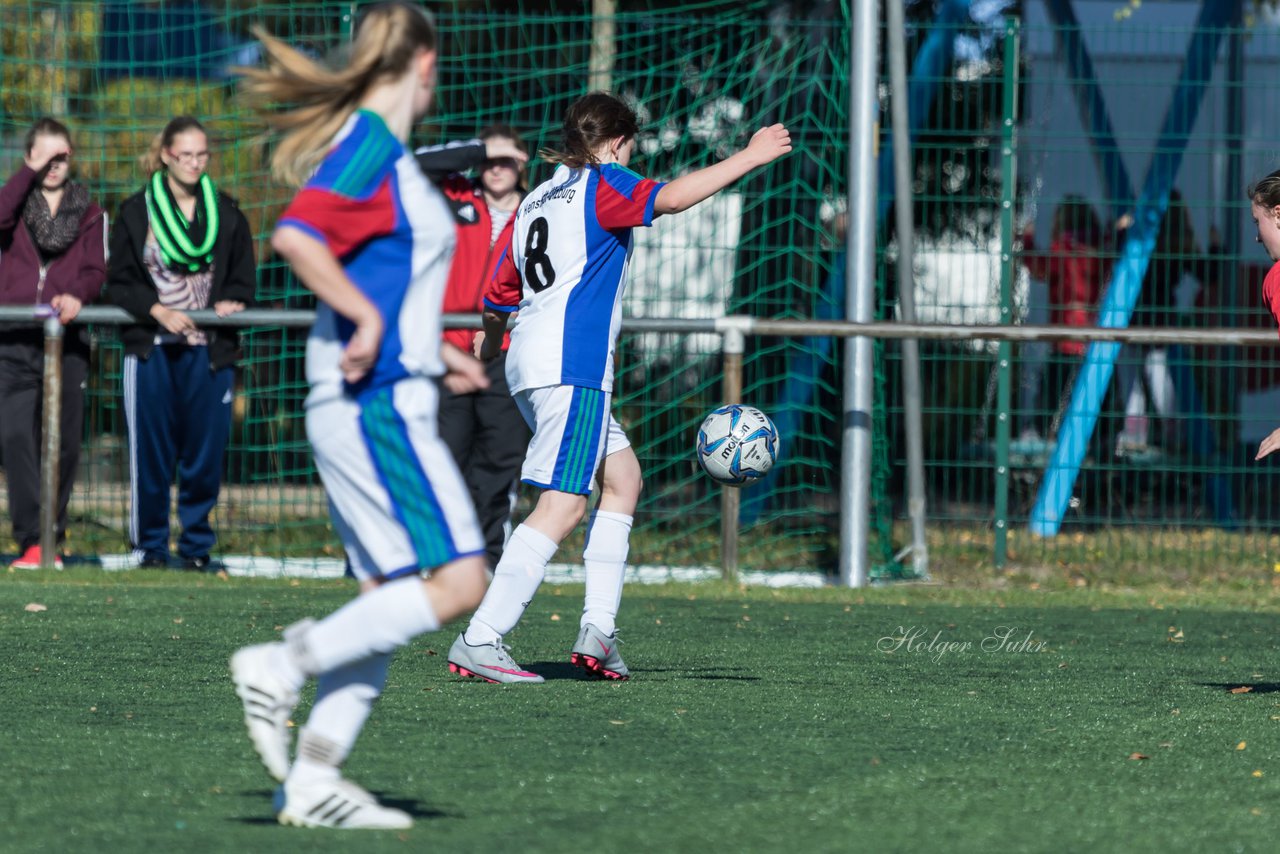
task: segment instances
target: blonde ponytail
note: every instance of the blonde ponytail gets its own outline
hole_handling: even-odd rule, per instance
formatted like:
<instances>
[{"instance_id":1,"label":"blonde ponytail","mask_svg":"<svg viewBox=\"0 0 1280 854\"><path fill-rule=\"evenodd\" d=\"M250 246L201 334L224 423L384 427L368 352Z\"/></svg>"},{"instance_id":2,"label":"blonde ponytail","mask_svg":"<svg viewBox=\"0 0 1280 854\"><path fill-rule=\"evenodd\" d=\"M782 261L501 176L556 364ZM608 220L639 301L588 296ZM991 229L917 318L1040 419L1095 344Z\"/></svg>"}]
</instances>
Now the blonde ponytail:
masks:
<instances>
[{"instance_id":1,"label":"blonde ponytail","mask_svg":"<svg viewBox=\"0 0 1280 854\"><path fill-rule=\"evenodd\" d=\"M242 68L241 98L261 116L271 130L282 134L271 155L270 164L273 177L290 186L301 186L325 156L330 142L354 112L364 95L379 81L403 74L418 49L435 50L436 42L435 24L426 9L403 0L391 0L368 7L363 14L345 67L335 69L314 61L257 26L252 29L266 54L265 68Z\"/></svg>"}]
</instances>

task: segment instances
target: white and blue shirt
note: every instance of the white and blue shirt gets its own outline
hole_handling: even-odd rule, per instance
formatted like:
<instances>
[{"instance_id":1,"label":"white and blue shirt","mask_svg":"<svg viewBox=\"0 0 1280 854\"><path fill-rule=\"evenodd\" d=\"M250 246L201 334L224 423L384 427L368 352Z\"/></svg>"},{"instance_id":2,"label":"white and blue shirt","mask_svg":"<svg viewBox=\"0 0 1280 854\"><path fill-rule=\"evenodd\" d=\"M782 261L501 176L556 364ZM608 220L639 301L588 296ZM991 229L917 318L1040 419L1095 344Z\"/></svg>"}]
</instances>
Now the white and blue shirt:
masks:
<instances>
[{"instance_id":1,"label":"white and blue shirt","mask_svg":"<svg viewBox=\"0 0 1280 854\"><path fill-rule=\"evenodd\" d=\"M642 177L616 163L575 169L560 164L550 179L531 191L517 211L510 256L502 263L484 298L487 307L501 311L518 311L507 359L507 379L512 391L564 384L612 392L615 343L621 326L621 306L632 245L631 228L652 225L656 197L663 184Z\"/></svg>"},{"instance_id":2,"label":"white and blue shirt","mask_svg":"<svg viewBox=\"0 0 1280 854\"><path fill-rule=\"evenodd\" d=\"M337 136L321 165L283 213L278 224L295 227L324 242L342 264L349 278L382 314L385 332L378 357L370 372L356 384L345 384L339 366L343 351L354 332L354 324L321 302L307 345L306 372L311 389L307 404L312 405L349 393L357 398L411 376L440 376L445 370L440 354L442 330L441 305L455 242L453 218L443 196L422 174L412 153L393 135L379 115L363 110L355 112Z\"/></svg>"}]
</instances>

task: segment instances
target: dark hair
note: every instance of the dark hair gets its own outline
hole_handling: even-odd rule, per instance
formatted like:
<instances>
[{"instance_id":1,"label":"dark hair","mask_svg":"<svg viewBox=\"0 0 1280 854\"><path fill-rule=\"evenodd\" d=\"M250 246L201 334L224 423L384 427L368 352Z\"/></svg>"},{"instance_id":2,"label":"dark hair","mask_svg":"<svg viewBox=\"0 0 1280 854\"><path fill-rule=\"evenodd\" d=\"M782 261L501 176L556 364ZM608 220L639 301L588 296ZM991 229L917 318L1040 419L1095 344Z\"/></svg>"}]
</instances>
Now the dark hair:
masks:
<instances>
[{"instance_id":1,"label":"dark hair","mask_svg":"<svg viewBox=\"0 0 1280 854\"><path fill-rule=\"evenodd\" d=\"M1062 199L1055 211L1052 222L1051 237L1056 238L1068 232L1085 244L1097 247L1102 237L1101 225L1093 206L1083 196L1076 194L1067 194Z\"/></svg>"},{"instance_id":2,"label":"dark hair","mask_svg":"<svg viewBox=\"0 0 1280 854\"><path fill-rule=\"evenodd\" d=\"M48 117L42 117L34 123L27 133L25 139L25 152L29 155L33 148L36 138L40 136L60 136L66 139L70 146L72 142L70 132L63 123Z\"/></svg>"},{"instance_id":3,"label":"dark hair","mask_svg":"<svg viewBox=\"0 0 1280 854\"><path fill-rule=\"evenodd\" d=\"M1248 187L1247 194L1250 201L1268 209L1280 205L1280 170L1276 170L1265 177L1255 182Z\"/></svg>"},{"instance_id":4,"label":"dark hair","mask_svg":"<svg viewBox=\"0 0 1280 854\"><path fill-rule=\"evenodd\" d=\"M207 131L200 121L194 117L187 115L172 118L165 126L161 132L154 137L148 150L140 159L143 168L149 173L161 170L164 166L161 156L161 150L172 145L176 136L187 131L196 130L207 135Z\"/></svg>"},{"instance_id":5,"label":"dark hair","mask_svg":"<svg viewBox=\"0 0 1280 854\"><path fill-rule=\"evenodd\" d=\"M528 153L527 146L520 133L511 125L503 123L493 123L481 130L478 136L482 140L487 140L494 137L504 137L512 140L516 148L523 152Z\"/></svg>"},{"instance_id":6,"label":"dark hair","mask_svg":"<svg viewBox=\"0 0 1280 854\"><path fill-rule=\"evenodd\" d=\"M636 113L619 97L607 92L592 92L580 98L571 105L566 114L563 127L563 141L561 150L541 150L538 155L545 160L575 168L598 162L594 152L599 146L618 137L635 138L639 128Z\"/></svg>"}]
</instances>

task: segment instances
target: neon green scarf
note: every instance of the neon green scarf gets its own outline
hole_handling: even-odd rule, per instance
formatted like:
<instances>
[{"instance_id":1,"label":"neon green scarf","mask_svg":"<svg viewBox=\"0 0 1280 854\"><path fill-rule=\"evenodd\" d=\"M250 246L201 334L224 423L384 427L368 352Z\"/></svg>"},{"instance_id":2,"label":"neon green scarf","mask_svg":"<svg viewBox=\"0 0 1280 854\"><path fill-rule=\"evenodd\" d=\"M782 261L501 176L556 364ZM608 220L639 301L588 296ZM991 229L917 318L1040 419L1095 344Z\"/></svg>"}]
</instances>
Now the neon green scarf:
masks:
<instances>
[{"instance_id":1,"label":"neon green scarf","mask_svg":"<svg viewBox=\"0 0 1280 854\"><path fill-rule=\"evenodd\" d=\"M155 236L165 264L172 267L184 267L193 273L208 269L213 260L212 250L218 238L220 224L216 189L208 175L201 175L195 221L189 224L181 212L168 185L165 170L160 170L151 175L145 195L151 229Z\"/></svg>"}]
</instances>

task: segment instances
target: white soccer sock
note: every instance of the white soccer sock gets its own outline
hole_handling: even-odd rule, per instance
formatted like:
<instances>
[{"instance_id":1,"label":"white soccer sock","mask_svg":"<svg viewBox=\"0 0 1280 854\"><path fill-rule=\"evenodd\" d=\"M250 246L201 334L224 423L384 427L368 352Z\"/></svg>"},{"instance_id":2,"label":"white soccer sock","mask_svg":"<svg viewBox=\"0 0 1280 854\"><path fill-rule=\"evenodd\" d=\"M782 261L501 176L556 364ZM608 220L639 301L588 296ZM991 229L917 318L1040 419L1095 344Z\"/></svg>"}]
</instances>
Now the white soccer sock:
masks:
<instances>
[{"instance_id":1,"label":"white soccer sock","mask_svg":"<svg viewBox=\"0 0 1280 854\"><path fill-rule=\"evenodd\" d=\"M581 625L592 624L608 636L615 632L615 620L619 609L629 548L629 537L633 522L633 516L598 510L592 516L588 526L583 554L585 569L586 591Z\"/></svg>"},{"instance_id":2,"label":"white soccer sock","mask_svg":"<svg viewBox=\"0 0 1280 854\"><path fill-rule=\"evenodd\" d=\"M297 758L290 771L290 780L311 783L339 777L338 770L350 752L384 686L392 654L386 653L375 655L331 671L320 676L315 702L305 726L299 734Z\"/></svg>"},{"instance_id":3,"label":"white soccer sock","mask_svg":"<svg viewBox=\"0 0 1280 854\"><path fill-rule=\"evenodd\" d=\"M512 534L495 571L493 581L465 632L466 642L475 645L497 642L517 624L545 576L546 567L560 545L528 525L520 524Z\"/></svg>"},{"instance_id":4,"label":"white soccer sock","mask_svg":"<svg viewBox=\"0 0 1280 854\"><path fill-rule=\"evenodd\" d=\"M359 596L332 614L303 631L290 646L295 659L305 673L318 676L379 654L389 654L422 633L439 629L440 622L428 598L421 578L415 575L390 582Z\"/></svg>"}]
</instances>

